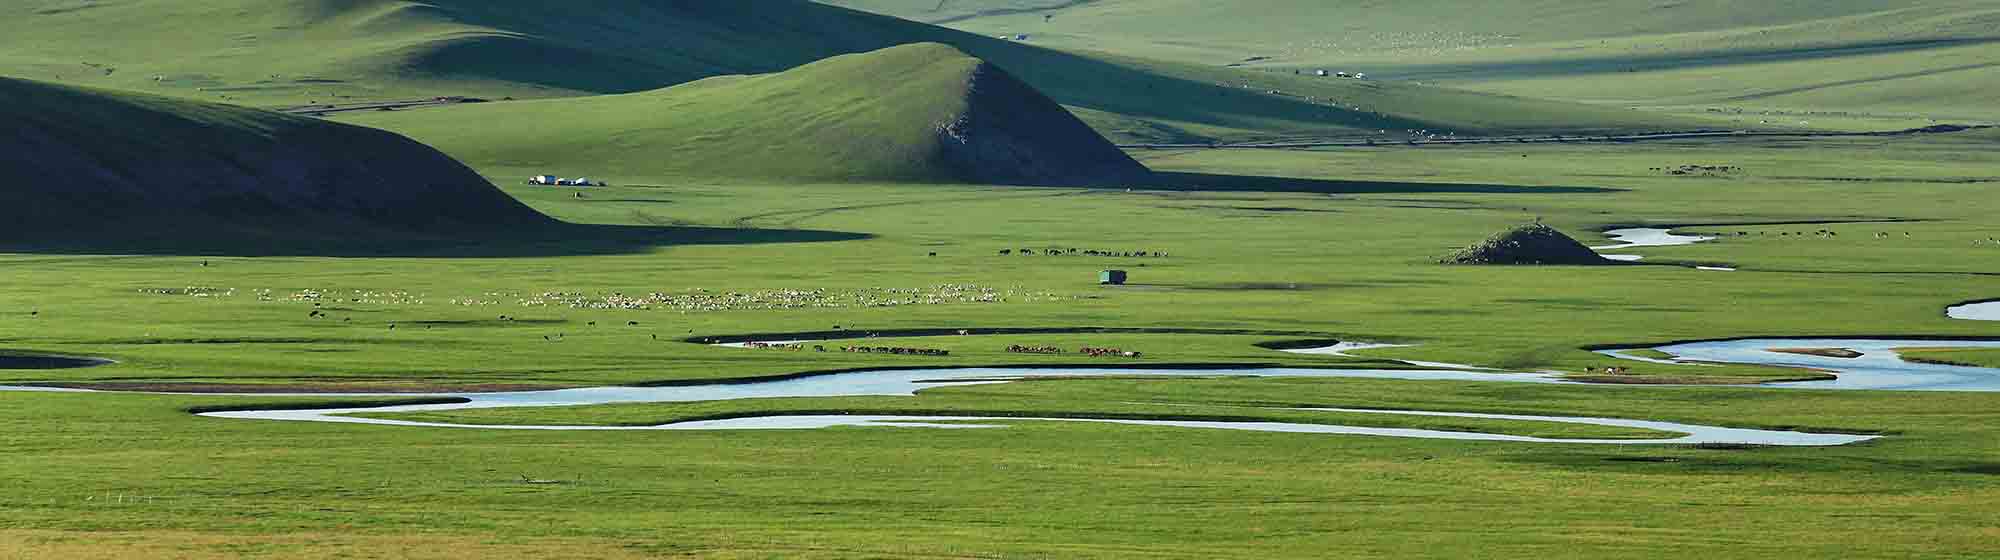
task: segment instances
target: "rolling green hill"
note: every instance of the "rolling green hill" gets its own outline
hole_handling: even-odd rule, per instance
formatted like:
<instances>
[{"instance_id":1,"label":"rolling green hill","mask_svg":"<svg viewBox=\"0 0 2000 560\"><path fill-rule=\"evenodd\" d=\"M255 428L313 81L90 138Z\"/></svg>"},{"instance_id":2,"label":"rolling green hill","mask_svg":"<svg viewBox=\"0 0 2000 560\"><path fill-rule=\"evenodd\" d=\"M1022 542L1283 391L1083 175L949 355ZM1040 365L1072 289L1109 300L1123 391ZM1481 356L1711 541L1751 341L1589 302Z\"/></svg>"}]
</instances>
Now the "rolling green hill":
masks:
<instances>
[{"instance_id":1,"label":"rolling green hill","mask_svg":"<svg viewBox=\"0 0 2000 560\"><path fill-rule=\"evenodd\" d=\"M10 179L0 190L0 211L9 226L1 242L13 248L96 244L107 241L132 246L196 238L245 240L245 244L277 239L320 239L344 241L397 238L463 239L555 223L504 194L466 167L431 148L385 131L232 106L103 91L0 78L0 171Z\"/></svg>"},{"instance_id":2,"label":"rolling green hill","mask_svg":"<svg viewBox=\"0 0 2000 560\"><path fill-rule=\"evenodd\" d=\"M660 90L631 94L463 106L450 109L364 114L354 121L404 132L485 169L539 169L630 176L667 176L825 182L867 181L1055 185L1110 185L1141 178L1146 170L1053 102L999 69L948 46L932 43L895 47L871 53L835 57L781 73L713 78Z\"/></svg>"},{"instance_id":3,"label":"rolling green hill","mask_svg":"<svg viewBox=\"0 0 2000 560\"><path fill-rule=\"evenodd\" d=\"M695 1L592 0L560 3L517 0L209 0L31 0L0 5L0 18L13 24L0 39L0 74L264 106L455 95L491 98L572 96L646 91L714 76L776 72L825 58L916 42L943 42L997 65L1070 108L1099 130L1118 140L1205 141L1423 130L1487 133L1595 132L1703 128L1709 125L1689 120L1408 85L1350 83L1130 57L1072 53L798 0Z\"/></svg>"},{"instance_id":4,"label":"rolling green hill","mask_svg":"<svg viewBox=\"0 0 2000 560\"><path fill-rule=\"evenodd\" d=\"M1354 2L1267 0L1249 4L1192 0L952 0L824 0L984 34L1030 34L1032 43L1068 49L1098 50L1211 65L1238 64L1282 69L1327 67L1502 93L1627 106L1693 107L1715 105L1796 112L1851 112L1961 119L2000 119L2000 112L1985 93L2000 85L2000 4L1993 0L1782 0L1765 2L1616 0L1592 2L1549 0Z\"/></svg>"}]
</instances>

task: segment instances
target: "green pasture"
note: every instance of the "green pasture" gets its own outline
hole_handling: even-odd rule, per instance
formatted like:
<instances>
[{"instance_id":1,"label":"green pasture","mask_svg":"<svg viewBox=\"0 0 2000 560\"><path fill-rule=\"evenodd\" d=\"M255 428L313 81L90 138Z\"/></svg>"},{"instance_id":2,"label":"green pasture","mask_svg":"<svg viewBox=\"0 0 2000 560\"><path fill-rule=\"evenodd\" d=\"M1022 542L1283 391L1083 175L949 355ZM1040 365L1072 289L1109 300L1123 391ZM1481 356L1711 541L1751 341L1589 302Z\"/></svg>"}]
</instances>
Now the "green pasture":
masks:
<instances>
[{"instance_id":1,"label":"green pasture","mask_svg":"<svg viewBox=\"0 0 2000 560\"><path fill-rule=\"evenodd\" d=\"M1285 378L1067 379L932 389L910 397L807 398L368 414L466 425L632 426L771 414L888 414L1270 420L1583 438L1655 438L1651 431L1547 423L1284 410L1341 407L1627 418L1884 436L1832 449L1493 443L1021 421L980 429L843 428L800 431L513 431L236 420L196 416L202 410L402 403L396 397L0 392L0 558L849 558L1700 557L1985 558L2000 555L2000 394L1805 391L1732 385L1827 375L1779 367L1660 365L1599 356L1591 348L1739 337L1887 336L2000 337L2000 323L1947 319L1946 305L2000 297L2000 135L1990 130L1907 136L1262 150L1129 150L1158 176L1103 190L945 184L900 165L930 120L964 101L961 60L922 72L775 73L810 61L916 41L943 42L1017 74L1119 143L1377 136L1594 134L1704 128L1882 129L1991 119L1993 2L1440 2L1270 2L1254 14L1194 0L858 0L830 2L963 29L955 32L803 2L31 1L0 7L0 71L10 76L260 106L470 95L495 102L328 117L405 134L462 161L527 206L579 226L416 245L358 233L337 251L266 246L313 223L177 250L187 235L29 196L12 201L43 219L156 249L0 253L0 356L55 354L116 360L87 369L0 369L0 384L166 391L422 393L720 381L882 367L1212 365L1403 368L1407 359L1570 374L1623 366L1610 380L1690 386L1564 385ZM0 118L106 137L88 157L104 162L249 152L270 138L326 128L302 118L133 95L139 113L107 112L5 81ZM1631 249L1641 264L1598 267L1445 267L1437 259L1498 231L1538 220L1599 246L1610 228L1652 226L1718 238L1695 246ZM1343 357L1282 353L1271 346L1338 340L1407 344ZM702 341L841 332L800 350L723 348ZM1907 349L1912 359L2000 367L1992 350ZM846 344L949 350L948 357L816 351ZM544 172L614 183L584 190L522 185ZM1369 71L1371 80L1317 79L1316 68ZM1140 352L1138 357L1080 357L1084 345ZM1098 286L1100 271L1129 271L1128 286ZM1060 347L1062 355L1009 353L1009 345Z\"/></svg>"},{"instance_id":2,"label":"green pasture","mask_svg":"<svg viewBox=\"0 0 2000 560\"><path fill-rule=\"evenodd\" d=\"M1118 55L1068 52L796 0L761 0L728 3L601 0L582 7L518 1L454 0L428 2L315 0L97 3L44 0L0 7L0 18L21 23L0 40L0 75L267 107L298 107L462 96L497 101L643 92L720 76L778 72L830 57L920 42L945 43L1006 69L1069 108L1115 140L1197 142L1430 130L1475 134L1619 132L1711 128L1720 122L1702 115L1667 115L1394 82L1335 81L1161 59L1144 53ZM529 105L510 115L480 122L481 128L517 121L568 139L600 137L605 131L563 121L528 120L547 105ZM840 89L919 79L885 68L839 78L828 87ZM640 122L684 116L656 109L633 113ZM785 99L769 99L767 106L785 107Z\"/></svg>"},{"instance_id":3,"label":"green pasture","mask_svg":"<svg viewBox=\"0 0 2000 560\"><path fill-rule=\"evenodd\" d=\"M1523 369L1580 370L1612 364L1583 347L1745 336L1925 334L1971 336L1993 333L1989 324L1945 319L1944 305L1992 296L2000 252L1985 186L1993 158L1980 135L1861 141L1657 144L1135 154L1176 183L1294 191L1093 190L881 185L775 186L610 176L620 187L581 190L518 186L507 189L530 205L568 221L660 227L778 228L866 234L865 239L820 243L700 243L653 248L530 257L448 258L11 256L9 289L0 298L10 348L113 357L120 365L84 370L9 373L12 381L74 382L96 380L314 383L346 380L577 385L771 374L855 366L1036 361L1002 351L1015 339L947 340L954 358L778 355L703 347L680 339L734 334L914 328L1129 327L1278 331L1302 336L1064 335L1060 345L1129 345L1153 362L1338 363L1341 359L1287 355L1252 345L1287 338L1357 339L1420 344L1373 355ZM1540 218L1597 245L1613 226L1834 221L1830 224L1690 226L1683 230L1727 235L1708 245L1636 250L1654 265L1589 268L1439 267L1433 260L1502 228ZM1639 375L1789 377L1796 372L1633 365ZM1650 170L1683 163L1740 166L1739 175L1689 178ZM1168 253L1164 259L1043 255L1047 248ZM735 291L754 303L690 310L669 302L711 302ZM1132 286L1099 287L1098 270L1131 270ZM595 308L658 293L646 310ZM1697 271L1670 263L1730 265L1740 272ZM787 309L786 293L813 291L817 298ZM493 171L497 183L529 172Z\"/></svg>"},{"instance_id":4,"label":"green pasture","mask_svg":"<svg viewBox=\"0 0 2000 560\"><path fill-rule=\"evenodd\" d=\"M1989 349L1954 349L1922 348L1901 349L1898 353L1906 359L1926 363L1979 367L2000 367L2000 353Z\"/></svg>"},{"instance_id":5,"label":"green pasture","mask_svg":"<svg viewBox=\"0 0 2000 560\"><path fill-rule=\"evenodd\" d=\"M1889 439L1844 448L1747 450L1496 444L1023 422L998 430L841 429L803 432L565 433L392 428L237 421L191 417L182 407L275 399L98 395L3 395L10 491L0 498L0 547L24 556L391 557L472 558L507 552L540 556L897 557L930 555L1116 557L1314 556L1333 548L1358 556L1533 554L1552 557L1657 556L1695 551L1728 559L1794 555L1977 557L1992 553L1994 470L1989 397L1981 394L1904 394L1490 385L1355 381L1237 380L1160 382L1099 380L956 389L915 401L1021 399L1024 404L1128 401L1354 403L1461 410L1502 409L1670 418L1732 424L1886 431ZM546 415L550 420L612 418L578 411Z\"/></svg>"},{"instance_id":6,"label":"green pasture","mask_svg":"<svg viewBox=\"0 0 2000 560\"><path fill-rule=\"evenodd\" d=\"M1991 121L1999 117L1983 94L2000 82L2000 68L1992 65L2000 6L1990 0L1934 0L1915 3L1875 0L1740 2L1704 0L1666 4L1637 0L1578 3L1519 0L1475 3L1432 1L1385 3L1267 1L1250 10L1234 4L1188 0L1119 0L1077 3L1058 0L968 0L940 3L921 0L825 0L832 3L990 35L1029 35L1029 44L1082 52L1104 52L1220 67L1228 65L1282 72L1303 69L1370 73L1372 79L1421 82L1498 93L1707 115L1710 109L1747 112L1746 126L1882 129L1912 121Z\"/></svg>"},{"instance_id":7,"label":"green pasture","mask_svg":"<svg viewBox=\"0 0 2000 560\"><path fill-rule=\"evenodd\" d=\"M1734 381L1799 377L1801 372L1759 368L1699 368L1616 362L1583 347L1739 336L1995 335L1992 324L1944 319L1944 305L1994 296L2000 248L1972 244L1993 235L1990 134L1834 141L1555 145L1329 151L1135 152L1172 181L1125 191L914 185L794 185L614 176L618 187L578 190L508 185L514 196L565 221L658 227L786 228L867 234L863 239L810 243L686 244L517 256L415 258L7 255L0 313L5 349L111 357L119 364L93 369L2 372L6 383L206 384L286 390L419 390L576 386L773 375L870 366L1237 363L1400 368L1380 359L1285 355L1257 343L1309 339L1375 340L1419 345L1364 354L1528 370L1628 366L1637 380ZM1738 426L1882 433L1886 439L1842 448L1738 450L1499 444L1022 422L1004 429L689 433L504 432L256 422L193 417L191 407L297 402L298 398L0 393L10 491L0 498L0 550L19 556L382 556L477 557L491 555L818 557L955 555L1109 557L1303 556L1336 549L1364 556L1505 554L1758 557L1797 555L1976 557L1993 553L1993 438L1987 395L1803 392L1733 388L1557 387L1343 380L1063 380L931 391L914 398L818 399L465 412L429 418L468 423L630 424L719 415L829 411L1261 418L1571 436L1620 434L1571 426L1248 411L1239 407L1311 405L1626 417ZM1841 231L1839 238L1734 236L1702 246L1636 250L1655 261L1733 263L1742 272L1706 272L1668 265L1588 268L1447 268L1432 260L1501 228L1539 218L1596 244L1600 228L1629 224L1911 219L1918 222L1797 226ZM834 330L1112 327L1214 332L1081 332L874 339L873 344L951 349L949 358L713 348L683 338ZM1006 345L1114 346L1145 353L1138 359L1008 354ZM1019 248L1165 251L1161 258L1018 255ZM1650 168L1686 164L1741 166L1737 176L1675 177ZM1131 270L1132 286L1097 287L1097 271ZM574 308L637 299L670 306L648 310ZM1795 226L1697 226L1691 232L1777 231ZM498 183L532 170L482 167Z\"/></svg>"}]
</instances>

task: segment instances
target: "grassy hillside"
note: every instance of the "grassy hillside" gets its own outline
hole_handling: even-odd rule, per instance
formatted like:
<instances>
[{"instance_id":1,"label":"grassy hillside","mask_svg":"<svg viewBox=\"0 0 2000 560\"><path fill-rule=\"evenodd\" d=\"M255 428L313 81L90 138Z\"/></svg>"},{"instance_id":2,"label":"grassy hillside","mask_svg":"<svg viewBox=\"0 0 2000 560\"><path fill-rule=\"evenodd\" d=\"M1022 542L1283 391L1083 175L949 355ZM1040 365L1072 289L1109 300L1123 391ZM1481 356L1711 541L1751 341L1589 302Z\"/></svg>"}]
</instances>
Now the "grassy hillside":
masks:
<instances>
[{"instance_id":1,"label":"grassy hillside","mask_svg":"<svg viewBox=\"0 0 2000 560\"><path fill-rule=\"evenodd\" d=\"M1381 130L1451 129L1471 132L1528 133L1701 127L1683 120L1613 111L1567 110L1521 100L1415 87L1386 92L1356 84L1273 76L1203 65L1081 55L798 0L751 0L742 2L603 0L560 4L519 0L218 0L205 2L33 0L0 6L0 18L17 24L0 38L0 73L45 80L131 89L256 105L281 105L454 95L485 97L544 97L645 91L719 75L775 72L832 56L915 42L944 42L1003 68L1062 103L1116 139L1191 140L1342 134Z\"/></svg>"},{"instance_id":2,"label":"grassy hillside","mask_svg":"<svg viewBox=\"0 0 2000 560\"><path fill-rule=\"evenodd\" d=\"M924 0L825 0L832 3L938 23L983 34L1030 34L1033 43L1069 49L1091 49L1214 65L1238 63L1282 69L1327 67L1368 72L1388 78L1431 81L1489 91L1630 106L1693 106L1717 104L1754 110L1841 112L1988 120L2000 117L1983 93L2000 84L1999 47L2000 2L1989 0L1862 0L1742 2L1700 0L1666 3L1644 0L1585 2L1548 0L1367 2L1265 1L1248 10L1239 4L1182 0L958 0L942 4Z\"/></svg>"},{"instance_id":3,"label":"grassy hillside","mask_svg":"<svg viewBox=\"0 0 2000 560\"><path fill-rule=\"evenodd\" d=\"M353 239L414 236L442 238L552 224L551 220L506 196L466 167L434 150L393 133L246 108L132 94L116 93L0 78L0 120L10 124L0 132L0 173L13 178L0 188L0 204L10 225L6 243L36 245L113 240L163 240L188 236Z\"/></svg>"},{"instance_id":4,"label":"grassy hillside","mask_svg":"<svg viewBox=\"0 0 2000 560\"><path fill-rule=\"evenodd\" d=\"M935 43L896 47L872 53L836 57L782 73L713 78L670 88L633 94L476 105L440 110L363 114L354 121L407 133L480 167L598 175L772 179L809 182L866 181L1064 185L1110 184L1141 177L1144 169L1051 101L986 63L949 47Z\"/></svg>"}]
</instances>

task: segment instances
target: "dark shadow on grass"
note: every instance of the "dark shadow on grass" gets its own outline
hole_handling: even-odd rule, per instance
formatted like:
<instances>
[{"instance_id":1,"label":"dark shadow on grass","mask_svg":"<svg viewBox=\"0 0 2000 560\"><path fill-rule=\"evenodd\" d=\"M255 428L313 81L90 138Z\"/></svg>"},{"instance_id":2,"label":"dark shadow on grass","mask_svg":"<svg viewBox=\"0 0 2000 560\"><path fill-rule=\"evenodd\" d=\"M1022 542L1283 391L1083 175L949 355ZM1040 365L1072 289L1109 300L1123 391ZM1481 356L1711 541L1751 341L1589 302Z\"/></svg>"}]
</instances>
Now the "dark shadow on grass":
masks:
<instances>
[{"instance_id":1,"label":"dark shadow on grass","mask_svg":"<svg viewBox=\"0 0 2000 560\"><path fill-rule=\"evenodd\" d=\"M0 241L0 252L34 254L252 257L257 256L330 257L471 258L510 258L634 254L664 247L700 245L744 245L848 241L872 238L869 234L831 231L693 227L669 227L560 223L548 225L537 224L512 230L490 230L451 235L429 233L417 235L363 234L339 238L272 235L268 230L227 232L175 232L171 230L116 228L75 235L42 236L53 240Z\"/></svg>"},{"instance_id":2,"label":"dark shadow on grass","mask_svg":"<svg viewBox=\"0 0 2000 560\"><path fill-rule=\"evenodd\" d=\"M7 352L0 352L0 370L35 370L74 369L103 366L116 363L110 360L99 358Z\"/></svg>"},{"instance_id":3,"label":"dark shadow on grass","mask_svg":"<svg viewBox=\"0 0 2000 560\"><path fill-rule=\"evenodd\" d=\"M1199 191L1297 192L1335 194L1407 193L1560 194L1599 194L1623 192L1623 189L1599 187L1500 185L1492 184L1473 184L1346 181L1265 176L1229 175L1177 172L1154 172L1154 182L1146 188Z\"/></svg>"}]
</instances>

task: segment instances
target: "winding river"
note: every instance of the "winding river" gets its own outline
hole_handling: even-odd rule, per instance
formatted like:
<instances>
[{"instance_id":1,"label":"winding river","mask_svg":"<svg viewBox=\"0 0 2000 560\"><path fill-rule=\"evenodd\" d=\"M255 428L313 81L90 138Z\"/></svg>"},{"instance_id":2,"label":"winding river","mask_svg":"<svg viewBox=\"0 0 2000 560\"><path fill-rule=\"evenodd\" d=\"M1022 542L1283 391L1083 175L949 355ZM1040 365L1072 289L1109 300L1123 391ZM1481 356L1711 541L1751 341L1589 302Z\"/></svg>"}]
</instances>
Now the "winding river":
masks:
<instances>
[{"instance_id":1,"label":"winding river","mask_svg":"<svg viewBox=\"0 0 2000 560\"><path fill-rule=\"evenodd\" d=\"M1682 434L1676 437L1653 439L1562 439L1470 432L1300 423L1021 417L856 415L785 415L685 422L654 426L464 425L349 416L356 413L430 412L510 407L538 407L636 403L685 402L786 397L911 396L926 388L998 383L1038 377L1204 377L1219 376L1354 378L1552 383L1564 382L1549 375L1422 370L1337 370L1284 368L1208 370L1169 369L1013 368L960 368L839 373L755 383L660 387L608 387L508 393L446 393L397 397L453 397L465 402L382 407L212 412L205 417L273 421L298 421L437 428L569 431L650 431L811 429L846 426L963 429L1003 427L1016 422L1069 422L1307 434L1332 434L1478 441L1618 445L1673 444L1726 444L1788 446L1831 446L1870 440L1875 436L1734 428L1630 419L1336 408L1309 408L1296 410L1350 413L1529 421L1649 429ZM72 389L23 388L5 389L71 392L88 392ZM353 394L312 396L382 396Z\"/></svg>"},{"instance_id":2,"label":"winding river","mask_svg":"<svg viewBox=\"0 0 2000 560\"><path fill-rule=\"evenodd\" d=\"M211 412L206 417L251 420L316 422L438 428L573 431L811 429L844 426L962 429L996 428L1019 422L1072 422L1289 433L1357 435L1479 441L1632 445L1655 444L1735 444L1788 446L1829 446L1865 441L1875 436L1732 428L1630 419L1367 409L1299 409L1331 412L1549 422L1659 430L1683 435L1656 439L1556 439L1483 433L1299 423L1019 417L859 415L785 415L685 422L654 426L465 425L350 416L357 413L435 412L512 407L543 407L638 403L661 403L797 397L910 396L929 388L1001 383L1034 378L1132 377L1154 378L1231 376L1376 379L1583 385L1554 374L1479 371L1457 368L1421 370L1278 368L1177 369L1063 367L1049 368L991 367L857 371L744 383L721 383L668 387L601 387L527 392L396 394L397 398L438 397L458 399L462 402L381 407ZM2000 341L1775 338L1678 344L1655 348L1673 357L1664 359L1633 355L1631 350L1605 350L1600 353L1618 358L1686 364L1723 362L1817 369L1838 374L1833 380L1765 384L1760 387L1798 389L1946 391L2000 391L2000 370L1906 362L1894 350L1907 347L2000 348ZM1331 346L1288 351L1331 355L1395 346L1349 342ZM1860 353L1858 358L1839 358L1776 352L1773 348L1843 348ZM89 392L84 390L0 386L2 391ZM358 393L253 396L382 397L391 395Z\"/></svg>"}]
</instances>

